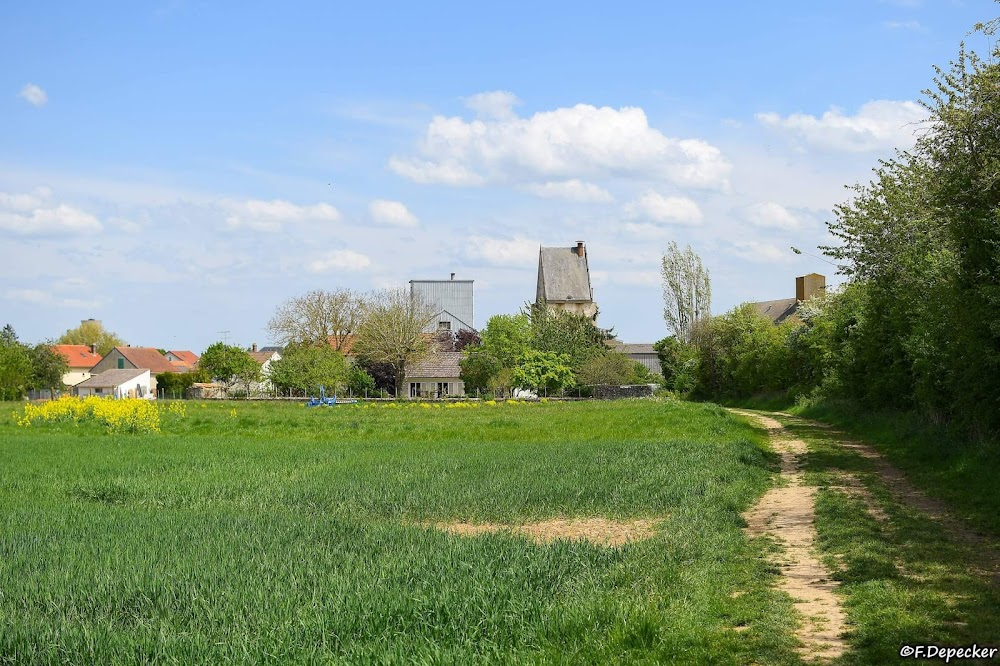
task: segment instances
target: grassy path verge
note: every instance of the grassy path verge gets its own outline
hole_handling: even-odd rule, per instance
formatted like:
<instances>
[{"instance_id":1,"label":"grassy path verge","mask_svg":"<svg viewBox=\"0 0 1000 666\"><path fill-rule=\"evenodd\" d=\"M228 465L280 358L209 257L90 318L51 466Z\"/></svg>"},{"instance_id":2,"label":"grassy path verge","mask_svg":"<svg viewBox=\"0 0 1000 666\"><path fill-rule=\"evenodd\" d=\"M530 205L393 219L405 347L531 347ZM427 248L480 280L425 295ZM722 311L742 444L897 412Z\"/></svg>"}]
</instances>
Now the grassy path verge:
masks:
<instances>
[{"instance_id":1,"label":"grassy path verge","mask_svg":"<svg viewBox=\"0 0 1000 666\"><path fill-rule=\"evenodd\" d=\"M910 480L869 446L823 424L782 413L766 413L779 422L791 436L806 443L804 482L816 489L816 525L818 554L840 583L849 629L845 636L850 647L836 662L846 664L892 663L898 660L902 645L971 646L1000 646L1000 590L997 583L998 541L995 535L974 528L951 512L945 504L922 493Z\"/></svg>"}]
</instances>

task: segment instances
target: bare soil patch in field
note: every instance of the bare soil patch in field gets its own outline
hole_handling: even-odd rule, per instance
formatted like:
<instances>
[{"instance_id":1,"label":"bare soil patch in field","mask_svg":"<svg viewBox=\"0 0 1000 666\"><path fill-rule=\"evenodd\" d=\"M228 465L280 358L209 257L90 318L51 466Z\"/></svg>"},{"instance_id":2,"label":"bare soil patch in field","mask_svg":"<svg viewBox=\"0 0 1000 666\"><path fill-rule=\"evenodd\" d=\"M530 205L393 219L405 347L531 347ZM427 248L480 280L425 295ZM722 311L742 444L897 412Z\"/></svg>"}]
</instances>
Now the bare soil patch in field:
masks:
<instances>
[{"instance_id":1,"label":"bare soil patch in field","mask_svg":"<svg viewBox=\"0 0 1000 666\"><path fill-rule=\"evenodd\" d=\"M575 519L554 519L517 525L489 523L445 522L425 523L424 526L463 536L473 536L485 533L506 532L525 536L538 543L549 543L559 540L581 540L608 547L620 546L630 542L641 541L652 537L662 520L641 520L619 521L596 517Z\"/></svg>"},{"instance_id":2,"label":"bare soil patch in field","mask_svg":"<svg viewBox=\"0 0 1000 666\"><path fill-rule=\"evenodd\" d=\"M835 594L838 584L814 553L816 538L815 515L815 487L804 485L802 456L808 449L803 441L790 438L781 423L771 418L750 412L731 410L736 413L755 419L767 429L775 450L781 457L780 469L782 485L771 489L745 515L748 534L753 537L766 535L776 539L784 548L776 563L781 569L779 587L791 597L803 620L795 634L803 645L800 651L805 659L828 661L840 656L846 650L846 642L842 637L846 620L840 597Z\"/></svg>"}]
</instances>

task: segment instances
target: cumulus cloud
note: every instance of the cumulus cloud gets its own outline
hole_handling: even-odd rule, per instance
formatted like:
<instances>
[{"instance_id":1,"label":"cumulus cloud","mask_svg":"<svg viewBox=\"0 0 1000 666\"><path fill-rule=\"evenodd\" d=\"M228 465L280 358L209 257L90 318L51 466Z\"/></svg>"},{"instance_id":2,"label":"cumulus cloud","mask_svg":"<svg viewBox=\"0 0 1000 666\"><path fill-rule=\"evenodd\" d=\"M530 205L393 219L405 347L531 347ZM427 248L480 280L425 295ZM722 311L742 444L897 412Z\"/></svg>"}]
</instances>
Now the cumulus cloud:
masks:
<instances>
[{"instance_id":1,"label":"cumulus cloud","mask_svg":"<svg viewBox=\"0 0 1000 666\"><path fill-rule=\"evenodd\" d=\"M747 211L747 216L750 222L755 226L764 228L795 229L800 225L799 220L784 207L774 202L768 202L750 206Z\"/></svg>"},{"instance_id":2,"label":"cumulus cloud","mask_svg":"<svg viewBox=\"0 0 1000 666\"><path fill-rule=\"evenodd\" d=\"M575 179L532 184L525 186L526 190L540 197L547 198L557 198L586 203L604 203L613 201L613 196L606 190L594 184Z\"/></svg>"},{"instance_id":3,"label":"cumulus cloud","mask_svg":"<svg viewBox=\"0 0 1000 666\"><path fill-rule=\"evenodd\" d=\"M371 261L368 256L349 250L334 250L324 254L319 258L309 263L306 268L312 273L324 273L334 271L348 271L352 272L363 270L371 265Z\"/></svg>"},{"instance_id":4,"label":"cumulus cloud","mask_svg":"<svg viewBox=\"0 0 1000 666\"><path fill-rule=\"evenodd\" d=\"M79 234L96 233L102 229L102 224L96 217L75 207L53 201L53 192L48 188L40 187L29 193L0 193L0 230L26 236L36 235Z\"/></svg>"},{"instance_id":5,"label":"cumulus cloud","mask_svg":"<svg viewBox=\"0 0 1000 666\"><path fill-rule=\"evenodd\" d=\"M389 167L398 174L419 183L438 183L456 186L491 184L523 184L583 178L628 177L643 179L663 179L684 186L717 188L726 186L731 167L719 149L702 140L669 138L650 125L642 108L627 107L618 109L579 104L521 118L511 114L506 117L468 121L462 118L437 116L431 121L420 144L418 156L390 158Z\"/></svg>"},{"instance_id":6,"label":"cumulus cloud","mask_svg":"<svg viewBox=\"0 0 1000 666\"><path fill-rule=\"evenodd\" d=\"M465 254L468 259L495 266L525 267L538 262L540 242L519 236L512 239L501 239L478 236L472 236L467 242Z\"/></svg>"},{"instance_id":7,"label":"cumulus cloud","mask_svg":"<svg viewBox=\"0 0 1000 666\"><path fill-rule=\"evenodd\" d=\"M665 196L649 189L636 199L625 204L622 211L627 218L662 224L683 225L691 226L700 224L703 218L702 213L697 203L687 197Z\"/></svg>"},{"instance_id":8,"label":"cumulus cloud","mask_svg":"<svg viewBox=\"0 0 1000 666\"><path fill-rule=\"evenodd\" d=\"M369 204L369 211L373 221L379 224L390 226L405 227L414 227L418 225L419 221L417 217L411 213L403 203L395 201L378 199L373 201Z\"/></svg>"},{"instance_id":9,"label":"cumulus cloud","mask_svg":"<svg viewBox=\"0 0 1000 666\"><path fill-rule=\"evenodd\" d=\"M33 83L27 83L21 90L18 95L32 105L38 107L44 106L47 102L48 98L45 90Z\"/></svg>"},{"instance_id":10,"label":"cumulus cloud","mask_svg":"<svg viewBox=\"0 0 1000 666\"><path fill-rule=\"evenodd\" d=\"M776 113L758 113L755 117L762 125L786 132L810 145L827 150L850 152L862 152L895 148L910 148L915 141L918 124L927 118L927 112L917 103L910 101L875 100L862 105L855 115L846 115L839 108L832 108L819 117L806 114L794 114L784 117Z\"/></svg>"},{"instance_id":11,"label":"cumulus cloud","mask_svg":"<svg viewBox=\"0 0 1000 666\"><path fill-rule=\"evenodd\" d=\"M516 117L513 108L522 103L513 93L506 91L491 91L477 94L463 100L466 106L477 113L478 118L506 120Z\"/></svg>"},{"instance_id":12,"label":"cumulus cloud","mask_svg":"<svg viewBox=\"0 0 1000 666\"><path fill-rule=\"evenodd\" d=\"M225 201L222 206L230 213L226 220L226 225L231 229L245 228L265 232L278 232L287 224L310 221L323 222L333 222L340 219L340 212L331 205L325 203L303 206L282 200L248 200L243 202Z\"/></svg>"}]
</instances>

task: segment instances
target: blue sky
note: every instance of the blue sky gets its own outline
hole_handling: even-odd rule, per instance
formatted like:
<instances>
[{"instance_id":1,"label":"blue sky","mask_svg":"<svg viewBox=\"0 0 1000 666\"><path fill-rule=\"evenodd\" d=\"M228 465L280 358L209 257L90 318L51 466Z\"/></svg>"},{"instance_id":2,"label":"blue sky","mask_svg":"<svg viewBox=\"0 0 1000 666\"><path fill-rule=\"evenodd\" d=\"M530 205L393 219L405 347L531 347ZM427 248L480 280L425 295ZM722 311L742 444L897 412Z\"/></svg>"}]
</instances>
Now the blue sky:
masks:
<instances>
[{"instance_id":1,"label":"blue sky","mask_svg":"<svg viewBox=\"0 0 1000 666\"><path fill-rule=\"evenodd\" d=\"M159 3L4 3L0 16L0 323L10 322L28 342L53 338L88 317L98 318L132 344L201 350L227 332L229 342L266 344L266 323L281 300L315 288L373 289L456 274L476 281L476 325L493 314L514 312L534 295L538 246L587 242L600 322L631 343L665 336L658 272L661 253L670 240L692 245L711 272L715 313L744 301L791 297L796 275L819 271L837 284L831 265L788 249L793 245L819 256L832 207L849 196L843 186L868 179L877 161L913 144L913 132L924 113L916 103L933 78L932 65L946 66L963 40L982 53L989 47L981 36L966 36L974 24L1000 14L993 1L913 0L823 3L499 3L202 3L181 1Z\"/></svg>"}]
</instances>

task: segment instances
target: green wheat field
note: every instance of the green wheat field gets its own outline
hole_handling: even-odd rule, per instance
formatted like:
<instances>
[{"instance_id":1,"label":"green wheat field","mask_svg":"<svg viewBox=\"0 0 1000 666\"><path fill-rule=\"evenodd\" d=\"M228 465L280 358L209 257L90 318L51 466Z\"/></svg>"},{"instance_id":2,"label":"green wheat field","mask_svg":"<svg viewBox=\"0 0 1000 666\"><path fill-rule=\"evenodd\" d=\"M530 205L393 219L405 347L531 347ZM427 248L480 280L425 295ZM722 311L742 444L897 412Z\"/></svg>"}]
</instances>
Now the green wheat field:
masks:
<instances>
[{"instance_id":1,"label":"green wheat field","mask_svg":"<svg viewBox=\"0 0 1000 666\"><path fill-rule=\"evenodd\" d=\"M109 434L93 423L17 424L18 405L5 404L0 422L0 663L456 663L795 663L792 605L772 588L775 572L764 558L767 544L747 541L740 515L771 483L774 460L762 433L715 406L649 400L602 403L497 404L463 409L352 405L309 410L299 404L195 403L162 412L161 432L137 435ZM542 543L508 532L461 536L428 526L448 522L521 524L546 518L661 519L652 538L612 547L565 539Z\"/></svg>"}]
</instances>

